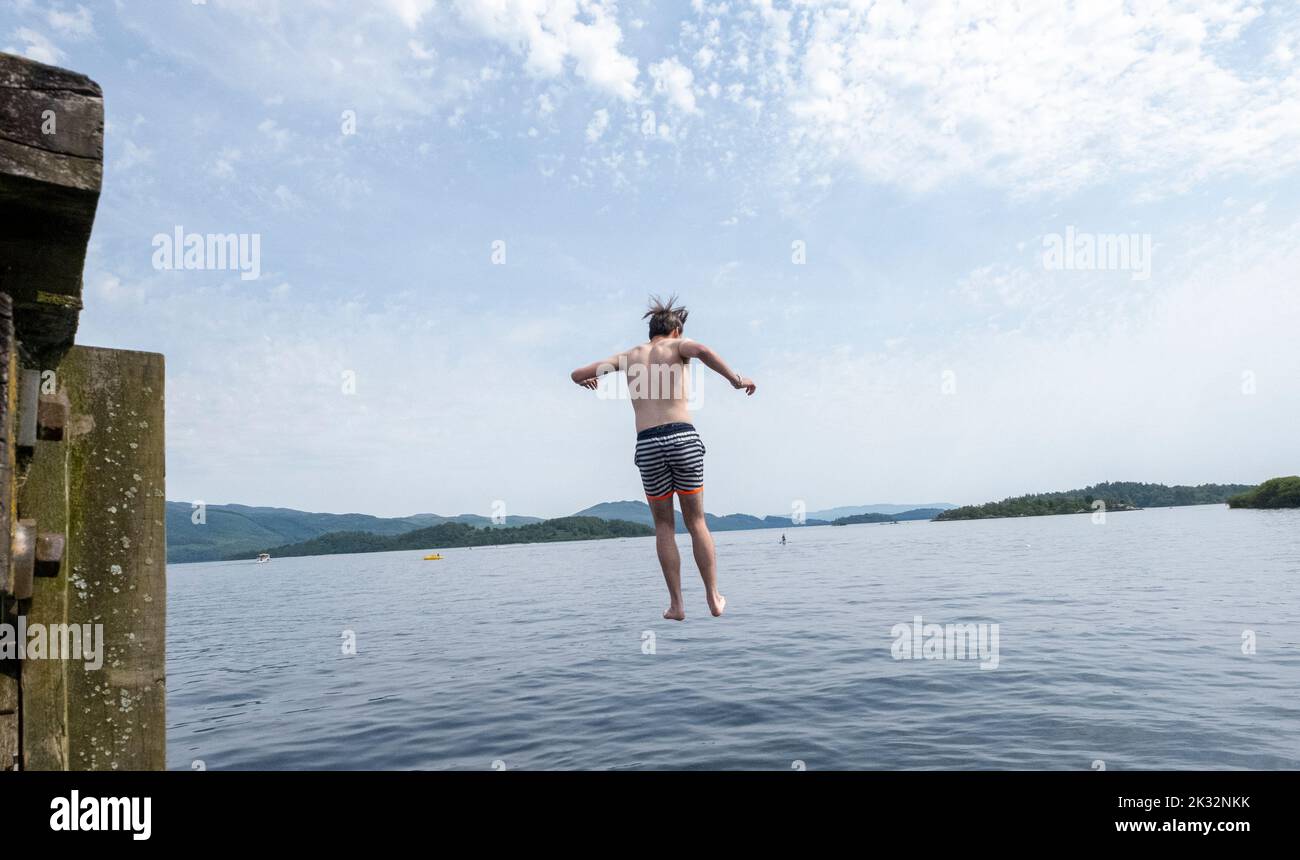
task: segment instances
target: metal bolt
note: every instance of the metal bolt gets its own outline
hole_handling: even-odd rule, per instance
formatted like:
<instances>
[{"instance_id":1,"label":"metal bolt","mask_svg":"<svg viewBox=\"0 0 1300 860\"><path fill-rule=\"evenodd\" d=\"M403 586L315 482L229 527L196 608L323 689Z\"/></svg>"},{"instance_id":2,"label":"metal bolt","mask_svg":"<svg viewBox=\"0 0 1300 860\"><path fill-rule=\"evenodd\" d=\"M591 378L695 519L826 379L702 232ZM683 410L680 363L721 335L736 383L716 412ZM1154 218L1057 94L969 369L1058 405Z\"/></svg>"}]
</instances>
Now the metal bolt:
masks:
<instances>
[{"instance_id":1,"label":"metal bolt","mask_svg":"<svg viewBox=\"0 0 1300 860\"><path fill-rule=\"evenodd\" d=\"M44 394L39 397L37 409L37 435L39 439L50 441L61 441L64 437L64 432L68 419L70 408L66 392L60 392L56 394Z\"/></svg>"},{"instance_id":2,"label":"metal bolt","mask_svg":"<svg viewBox=\"0 0 1300 860\"><path fill-rule=\"evenodd\" d=\"M35 576L54 577L58 575L64 555L65 543L65 536L60 533L40 533L37 539L34 572Z\"/></svg>"}]
</instances>

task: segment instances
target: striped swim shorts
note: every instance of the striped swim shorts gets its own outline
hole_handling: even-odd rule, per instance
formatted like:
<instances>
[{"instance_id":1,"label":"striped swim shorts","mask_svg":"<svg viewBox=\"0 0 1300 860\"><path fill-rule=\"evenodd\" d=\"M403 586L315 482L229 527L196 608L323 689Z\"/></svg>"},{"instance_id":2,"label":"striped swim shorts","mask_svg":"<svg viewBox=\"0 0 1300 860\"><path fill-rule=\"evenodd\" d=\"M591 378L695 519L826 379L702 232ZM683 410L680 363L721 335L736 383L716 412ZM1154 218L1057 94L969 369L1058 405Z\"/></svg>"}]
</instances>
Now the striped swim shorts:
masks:
<instances>
[{"instance_id":1,"label":"striped swim shorts","mask_svg":"<svg viewBox=\"0 0 1300 860\"><path fill-rule=\"evenodd\" d=\"M706 450L693 425L681 421L644 429L638 433L634 461L640 471L646 496L651 501L671 498L674 492L680 495L695 494L703 490L703 460Z\"/></svg>"}]
</instances>

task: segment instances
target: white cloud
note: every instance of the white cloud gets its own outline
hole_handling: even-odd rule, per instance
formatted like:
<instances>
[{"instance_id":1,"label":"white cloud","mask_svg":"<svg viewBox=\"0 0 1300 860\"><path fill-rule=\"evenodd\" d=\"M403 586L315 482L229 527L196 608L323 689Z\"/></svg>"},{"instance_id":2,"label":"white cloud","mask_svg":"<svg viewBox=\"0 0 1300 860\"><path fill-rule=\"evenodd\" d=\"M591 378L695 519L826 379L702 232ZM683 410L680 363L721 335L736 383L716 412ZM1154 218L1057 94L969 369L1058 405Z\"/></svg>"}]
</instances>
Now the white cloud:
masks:
<instances>
[{"instance_id":1,"label":"white cloud","mask_svg":"<svg viewBox=\"0 0 1300 860\"><path fill-rule=\"evenodd\" d=\"M281 209L299 209L304 205L302 199L284 184L279 184L271 191L270 198L277 207Z\"/></svg>"},{"instance_id":2,"label":"white cloud","mask_svg":"<svg viewBox=\"0 0 1300 860\"><path fill-rule=\"evenodd\" d=\"M580 4L573 0L458 0L456 7L463 19L480 33L526 53L525 69L541 79L562 75L567 61L573 61L577 75L600 91L626 100L638 96L638 67L635 59L622 53L619 48L622 36L613 4L592 0Z\"/></svg>"},{"instance_id":3,"label":"white cloud","mask_svg":"<svg viewBox=\"0 0 1300 860\"><path fill-rule=\"evenodd\" d=\"M25 44L19 47L10 46L5 48L6 52L22 55L38 62L54 65L59 63L65 54L46 36L29 28L24 27L19 29L12 35Z\"/></svg>"},{"instance_id":4,"label":"white cloud","mask_svg":"<svg viewBox=\"0 0 1300 860\"><path fill-rule=\"evenodd\" d=\"M338 207L350 211L360 198L368 197L373 194L373 187L367 179L359 178L341 172L336 174L323 190L332 192L332 200Z\"/></svg>"},{"instance_id":5,"label":"white cloud","mask_svg":"<svg viewBox=\"0 0 1300 860\"><path fill-rule=\"evenodd\" d=\"M387 4L397 15L404 25L411 29L415 29L420 23L424 16L434 8L434 0L386 0Z\"/></svg>"},{"instance_id":6,"label":"white cloud","mask_svg":"<svg viewBox=\"0 0 1300 860\"><path fill-rule=\"evenodd\" d=\"M602 136L608 127L609 123L609 114L607 110L603 109L599 109L594 114L586 129L586 139L590 142L594 142Z\"/></svg>"},{"instance_id":7,"label":"white cloud","mask_svg":"<svg viewBox=\"0 0 1300 860\"><path fill-rule=\"evenodd\" d=\"M1300 165L1300 78L1281 62L1259 67L1242 58L1251 50L1243 34L1261 10L1248 0L1225 0L1212 4L1178 0L1097 0L1048 14L1022 3L934 4L922 8L897 0L871 3L827 2L791 13L760 2L763 30L757 39L736 37L721 44L725 54L709 65L741 70L740 80L719 80L733 100L739 100L742 86L751 95L787 108L789 144L802 169L817 171L830 161L850 162L869 180L925 191L950 180L969 178L1018 193L1067 192L1107 181L1129 181L1139 195L1178 192L1206 179L1237 175L1267 176L1288 173ZM718 44L706 26L697 30L700 51Z\"/></svg>"},{"instance_id":8,"label":"white cloud","mask_svg":"<svg viewBox=\"0 0 1300 860\"><path fill-rule=\"evenodd\" d=\"M1031 304L1039 308L1046 300L1046 285L1041 275L1023 267L1000 264L980 266L958 282L958 292L972 303L979 305L991 303L999 307L1015 308Z\"/></svg>"},{"instance_id":9,"label":"white cloud","mask_svg":"<svg viewBox=\"0 0 1300 860\"><path fill-rule=\"evenodd\" d=\"M64 36L79 39L87 38L94 35L93 17L91 12L86 6L78 5L70 12L59 9L50 10L47 17L51 27Z\"/></svg>"},{"instance_id":10,"label":"white cloud","mask_svg":"<svg viewBox=\"0 0 1300 860\"><path fill-rule=\"evenodd\" d=\"M692 87L694 78L692 71L675 58L671 57L651 65L649 71L654 81L655 91L666 95L670 103L686 113L696 113L696 102Z\"/></svg>"},{"instance_id":11,"label":"white cloud","mask_svg":"<svg viewBox=\"0 0 1300 860\"><path fill-rule=\"evenodd\" d=\"M123 286L120 277L110 273L102 272L86 278L87 283L91 286L93 296L98 300L114 303L128 303L142 301L145 292L140 287L128 288Z\"/></svg>"},{"instance_id":12,"label":"white cloud","mask_svg":"<svg viewBox=\"0 0 1300 860\"><path fill-rule=\"evenodd\" d=\"M416 59L424 61L429 61L435 59L436 55L436 51L427 47L421 42L412 38L407 44L412 56Z\"/></svg>"},{"instance_id":13,"label":"white cloud","mask_svg":"<svg viewBox=\"0 0 1300 860\"><path fill-rule=\"evenodd\" d=\"M214 175L221 179L232 179L236 173L235 166L240 160L242 156L241 151L236 148L227 147L223 149L212 165L211 170Z\"/></svg>"},{"instance_id":14,"label":"white cloud","mask_svg":"<svg viewBox=\"0 0 1300 860\"><path fill-rule=\"evenodd\" d=\"M119 24L154 51L203 72L229 90L253 92L260 98L269 93L293 102L346 106L365 111L376 125L408 114L429 115L451 98L467 94L461 71L449 63L433 81L421 74L430 62L419 55L418 30L436 27L437 7L431 3L360 4L338 0L274 4L245 0L210 1L201 7L183 3L119 4L116 13Z\"/></svg>"},{"instance_id":15,"label":"white cloud","mask_svg":"<svg viewBox=\"0 0 1300 860\"><path fill-rule=\"evenodd\" d=\"M283 149L289 142L292 136L290 132L279 125L275 120L268 118L259 123L258 127L258 131L264 135L274 146L278 150Z\"/></svg>"},{"instance_id":16,"label":"white cloud","mask_svg":"<svg viewBox=\"0 0 1300 860\"><path fill-rule=\"evenodd\" d=\"M153 154L151 149L138 145L131 138L124 141L122 153L114 163L114 167L118 170L125 171L150 162Z\"/></svg>"},{"instance_id":17,"label":"white cloud","mask_svg":"<svg viewBox=\"0 0 1300 860\"><path fill-rule=\"evenodd\" d=\"M523 57L522 70L539 79L576 77L598 93L627 100L639 97L637 59L623 52L616 5L610 0L484 0L437 4L429 0L386 0L381 4L358 4L349 0L315 0L309 3L268 4L254 0L226 0L198 8L185 4L120 4L116 12L123 25L157 52L200 66L230 88L282 93L291 101L346 103L384 120L402 114L435 115L447 106L471 102L485 85L500 78L502 69L480 74L485 47L500 45Z\"/></svg>"}]
</instances>

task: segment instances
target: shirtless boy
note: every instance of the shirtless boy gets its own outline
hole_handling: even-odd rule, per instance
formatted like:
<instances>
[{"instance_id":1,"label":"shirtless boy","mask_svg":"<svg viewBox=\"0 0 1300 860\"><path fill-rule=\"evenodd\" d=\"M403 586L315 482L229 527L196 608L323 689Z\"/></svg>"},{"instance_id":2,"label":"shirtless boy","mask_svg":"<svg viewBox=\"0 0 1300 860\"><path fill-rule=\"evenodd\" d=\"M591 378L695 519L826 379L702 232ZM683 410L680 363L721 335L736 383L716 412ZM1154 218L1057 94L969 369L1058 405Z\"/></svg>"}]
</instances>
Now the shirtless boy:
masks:
<instances>
[{"instance_id":1,"label":"shirtless boy","mask_svg":"<svg viewBox=\"0 0 1300 860\"><path fill-rule=\"evenodd\" d=\"M709 608L714 617L722 615L727 601L717 590L714 542L706 525L702 493L704 446L690 420L687 362L695 358L728 380L732 387L753 395L756 384L733 371L712 349L681 336L688 313L685 307L675 307L675 295L664 302L655 297L643 319L649 319L649 341L571 372L574 383L595 390L602 374L622 371L626 374L638 434L635 458L655 523L656 549L670 596L670 604L663 617L670 620L685 620L680 580L680 558L675 537L673 494L678 494L684 523L690 535L694 557L704 583Z\"/></svg>"}]
</instances>

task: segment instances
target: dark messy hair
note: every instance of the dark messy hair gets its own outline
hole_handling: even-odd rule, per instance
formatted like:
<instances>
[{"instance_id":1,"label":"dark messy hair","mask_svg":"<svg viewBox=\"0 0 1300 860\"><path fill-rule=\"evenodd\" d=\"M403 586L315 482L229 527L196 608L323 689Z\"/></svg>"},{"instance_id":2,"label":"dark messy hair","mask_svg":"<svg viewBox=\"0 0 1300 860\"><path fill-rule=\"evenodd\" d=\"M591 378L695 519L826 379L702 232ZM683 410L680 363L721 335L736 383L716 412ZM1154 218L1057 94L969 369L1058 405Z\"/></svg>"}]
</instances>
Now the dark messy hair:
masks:
<instances>
[{"instance_id":1,"label":"dark messy hair","mask_svg":"<svg viewBox=\"0 0 1300 860\"><path fill-rule=\"evenodd\" d=\"M650 338L669 335L675 330L684 328L688 313L686 307L676 306L677 296L674 294L665 301L656 296L651 295L649 308L642 318L649 320L649 334Z\"/></svg>"}]
</instances>

